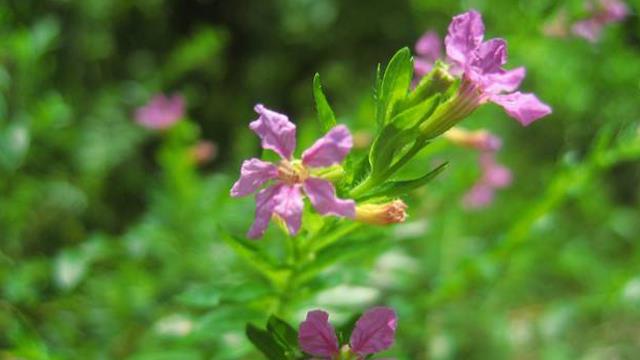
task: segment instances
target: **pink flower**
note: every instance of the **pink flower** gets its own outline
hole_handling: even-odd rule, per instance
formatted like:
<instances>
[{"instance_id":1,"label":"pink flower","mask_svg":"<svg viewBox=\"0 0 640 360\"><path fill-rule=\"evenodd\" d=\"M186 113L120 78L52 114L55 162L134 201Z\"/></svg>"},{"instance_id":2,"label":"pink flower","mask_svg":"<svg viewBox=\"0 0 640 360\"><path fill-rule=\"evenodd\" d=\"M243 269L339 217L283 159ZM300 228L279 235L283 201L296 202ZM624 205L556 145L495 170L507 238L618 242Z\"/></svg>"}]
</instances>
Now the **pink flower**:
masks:
<instances>
[{"instance_id":1,"label":"pink flower","mask_svg":"<svg viewBox=\"0 0 640 360\"><path fill-rule=\"evenodd\" d=\"M429 31L422 35L416 44L415 47L416 56L414 58L414 66L415 74L420 77L424 76L432 70L434 63L442 57L441 41L437 33L433 31Z\"/></svg>"},{"instance_id":2,"label":"pink flower","mask_svg":"<svg viewBox=\"0 0 640 360\"><path fill-rule=\"evenodd\" d=\"M506 42L498 37L484 42L484 25L480 14L475 11L469 11L453 18L449 28L448 34L445 39L446 53L453 66L452 71L462 72L463 79L459 92L462 98L462 105L472 109L488 101L495 103L503 108L507 113L525 126L551 113L551 108L539 100L535 95L516 91L525 76L525 69L521 67L511 70L506 70L502 67L507 62Z\"/></svg>"},{"instance_id":3,"label":"pink flower","mask_svg":"<svg viewBox=\"0 0 640 360\"><path fill-rule=\"evenodd\" d=\"M507 70L503 68L507 61L506 42L502 39L497 38L483 41L485 29L481 15L476 11L470 11L454 17L449 25L448 34L445 39L445 44L447 59L452 74L462 77L462 83L458 91L458 96L446 111L445 117L453 117L449 119L441 119L445 129L451 126L461 119L467 116L483 103L492 102L502 107L508 114L525 126L551 113L551 108L542 102L533 94L516 91L525 77L525 68L521 67L511 70ZM416 61L415 70L419 74L433 66L433 62L426 64L430 58L421 58ZM427 33L419 42L423 47L434 42L435 33ZM438 135L443 131L439 124L437 129L429 129L434 132L433 137ZM429 54L435 54L438 50L433 46Z\"/></svg>"},{"instance_id":4,"label":"pink flower","mask_svg":"<svg viewBox=\"0 0 640 360\"><path fill-rule=\"evenodd\" d=\"M141 125L150 129L160 130L169 128L184 116L185 105L183 97L179 95L174 95L169 98L162 94L158 94L151 99L146 105L137 109L135 113L135 120Z\"/></svg>"},{"instance_id":5,"label":"pink flower","mask_svg":"<svg viewBox=\"0 0 640 360\"><path fill-rule=\"evenodd\" d=\"M326 135L315 142L310 148L303 152L301 160L294 160L292 156L296 145L296 126L284 115L270 110L258 103L254 109L259 115L258 119L250 123L250 128L260 137L262 147L276 152L282 159L279 163L275 164L255 158L244 161L241 168L241 176L231 189L231 196L238 197L245 196L258 191L256 197L256 218L247 235L250 239L263 236L271 218L275 214L285 222L290 233L296 235L300 228L303 205L302 191L306 194L314 208L321 214L355 218L355 201L338 199L332 182L313 176L315 169L340 164L352 147L352 137L346 126L339 125L331 129ZM272 181L271 185L259 191L261 186Z\"/></svg>"},{"instance_id":6,"label":"pink flower","mask_svg":"<svg viewBox=\"0 0 640 360\"><path fill-rule=\"evenodd\" d=\"M395 340L395 333L397 325L397 317L394 310L384 307L375 307L364 313L356 323L348 344L342 349L348 354L355 354L359 360L365 359L369 355L383 351L391 347ZM301 349L306 353L324 360L331 360L338 359L341 354L340 346L334 329L328 321L329 314L319 309L308 313L305 321L301 323L298 336Z\"/></svg>"},{"instance_id":7,"label":"pink flower","mask_svg":"<svg viewBox=\"0 0 640 360\"><path fill-rule=\"evenodd\" d=\"M600 38L603 28L608 24L621 21L627 16L629 11L625 3L620 0L600 0L595 6L593 2L587 2L587 9L591 12L591 16L586 19L574 23L570 30L576 35L582 37L591 42L595 42Z\"/></svg>"},{"instance_id":8,"label":"pink flower","mask_svg":"<svg viewBox=\"0 0 640 360\"><path fill-rule=\"evenodd\" d=\"M494 152L485 152L480 155L479 163L481 167L482 175L479 180L464 197L463 202L466 207L472 209L484 207L488 206L493 200L496 189L507 187L512 182L512 175L509 169L497 163Z\"/></svg>"}]
</instances>

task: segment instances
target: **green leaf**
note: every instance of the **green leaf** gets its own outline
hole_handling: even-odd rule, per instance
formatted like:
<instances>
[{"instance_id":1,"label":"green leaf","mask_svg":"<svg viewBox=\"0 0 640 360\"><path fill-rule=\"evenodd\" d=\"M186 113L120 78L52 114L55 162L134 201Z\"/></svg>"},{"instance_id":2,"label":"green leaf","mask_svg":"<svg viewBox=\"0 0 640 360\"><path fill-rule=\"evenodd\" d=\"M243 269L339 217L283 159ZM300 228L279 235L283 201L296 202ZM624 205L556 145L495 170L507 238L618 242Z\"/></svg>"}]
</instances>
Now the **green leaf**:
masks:
<instances>
[{"instance_id":1,"label":"green leaf","mask_svg":"<svg viewBox=\"0 0 640 360\"><path fill-rule=\"evenodd\" d=\"M390 166L396 150L397 145L402 139L403 132L394 125L391 124L384 127L381 132L374 141L371 148L369 156L369 160L371 167L372 176L375 176L381 173L389 166ZM412 135L412 133L404 133L404 135Z\"/></svg>"},{"instance_id":2,"label":"green leaf","mask_svg":"<svg viewBox=\"0 0 640 360\"><path fill-rule=\"evenodd\" d=\"M347 159L349 167L345 170L348 175L347 181L350 185L361 181L371 170L371 166L369 157L364 154L360 154L356 155L351 155Z\"/></svg>"},{"instance_id":3,"label":"green leaf","mask_svg":"<svg viewBox=\"0 0 640 360\"><path fill-rule=\"evenodd\" d=\"M182 303L188 306L201 307L206 308L213 307L217 306L220 302L221 298L221 292L218 287L210 286L200 285L198 286L193 286L188 289L184 292L178 296L177 300Z\"/></svg>"},{"instance_id":4,"label":"green leaf","mask_svg":"<svg viewBox=\"0 0 640 360\"><path fill-rule=\"evenodd\" d=\"M385 126L375 139L370 151L369 160L372 170L372 174L376 176L389 167L393 162L396 154L400 153L409 144L413 143L419 135L419 133L416 128L424 121L430 117L440 104L441 94L436 94L428 99L398 114Z\"/></svg>"},{"instance_id":5,"label":"green leaf","mask_svg":"<svg viewBox=\"0 0 640 360\"><path fill-rule=\"evenodd\" d=\"M274 315L271 315L268 320L267 325L267 330L287 349L293 352L298 351L298 334L296 330L288 323L282 319Z\"/></svg>"},{"instance_id":6,"label":"green leaf","mask_svg":"<svg viewBox=\"0 0 640 360\"><path fill-rule=\"evenodd\" d=\"M285 355L285 349L276 340L273 335L266 331L261 329L250 323L246 325L246 334L248 338L254 345L258 349L270 360L283 360L288 358Z\"/></svg>"},{"instance_id":7,"label":"green leaf","mask_svg":"<svg viewBox=\"0 0 640 360\"><path fill-rule=\"evenodd\" d=\"M316 73L313 80L313 93L316 106L317 115L322 129L324 132L328 131L336 125L336 119L335 115L328 102L324 93L323 92L319 73Z\"/></svg>"},{"instance_id":8,"label":"green leaf","mask_svg":"<svg viewBox=\"0 0 640 360\"><path fill-rule=\"evenodd\" d=\"M199 314L194 320L194 324L193 331L191 336L195 339L205 341L212 340L220 336L219 334L230 331L236 331L249 322L254 321L258 321L263 318L263 312L251 308L246 305L239 304L226 306L222 305L211 310L203 314Z\"/></svg>"},{"instance_id":9,"label":"green leaf","mask_svg":"<svg viewBox=\"0 0 640 360\"><path fill-rule=\"evenodd\" d=\"M419 125L423 121L427 119L436 109L440 102L441 94L435 94L428 99L404 111L393 117L390 124L400 129L411 129Z\"/></svg>"},{"instance_id":10,"label":"green leaf","mask_svg":"<svg viewBox=\"0 0 640 360\"><path fill-rule=\"evenodd\" d=\"M221 52L226 44L227 36L223 31L210 27L203 27L172 51L168 58L165 73L167 80L171 81L190 71L201 69L207 70L216 68L211 66L212 59L215 60Z\"/></svg>"},{"instance_id":11,"label":"green leaf","mask_svg":"<svg viewBox=\"0 0 640 360\"><path fill-rule=\"evenodd\" d=\"M346 261L350 259L366 258L370 258L381 248L385 248L392 245L386 237L373 237L355 233L351 236L343 239L324 248L318 252L314 261L303 268L298 277L299 283L305 283L312 280L317 274L337 263Z\"/></svg>"},{"instance_id":12,"label":"green leaf","mask_svg":"<svg viewBox=\"0 0 640 360\"><path fill-rule=\"evenodd\" d=\"M381 86L380 100L383 104L377 108L380 110L376 117L379 126L383 125L393 116L395 105L406 97L413 75L413 68L411 54L409 49L406 47L400 50L393 56L385 70Z\"/></svg>"},{"instance_id":13,"label":"green leaf","mask_svg":"<svg viewBox=\"0 0 640 360\"><path fill-rule=\"evenodd\" d=\"M388 182L379 187L370 194L360 200L363 200L376 197L383 197L381 196L390 197L405 194L413 190L426 184L432 180L444 170L448 166L448 162L446 162L421 177L410 180Z\"/></svg>"},{"instance_id":14,"label":"green leaf","mask_svg":"<svg viewBox=\"0 0 640 360\"><path fill-rule=\"evenodd\" d=\"M253 244L225 232L224 230L220 229L221 238L242 258L251 266L258 271L264 276L274 282L278 282L280 279L278 266L267 256L269 255L260 252L258 247Z\"/></svg>"}]
</instances>

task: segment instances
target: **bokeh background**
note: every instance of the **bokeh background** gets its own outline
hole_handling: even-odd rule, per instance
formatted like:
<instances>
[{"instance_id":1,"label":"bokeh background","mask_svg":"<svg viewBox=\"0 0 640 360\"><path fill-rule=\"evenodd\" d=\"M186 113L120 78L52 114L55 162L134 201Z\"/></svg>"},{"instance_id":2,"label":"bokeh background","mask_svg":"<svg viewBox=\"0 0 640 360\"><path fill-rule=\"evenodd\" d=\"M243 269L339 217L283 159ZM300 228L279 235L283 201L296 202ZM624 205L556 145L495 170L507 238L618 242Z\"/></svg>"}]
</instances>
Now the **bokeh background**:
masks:
<instances>
[{"instance_id":1,"label":"bokeh background","mask_svg":"<svg viewBox=\"0 0 640 360\"><path fill-rule=\"evenodd\" d=\"M523 87L553 106L554 114L524 129L495 106L485 106L464 123L469 128L488 128L505 140L498 159L512 169L515 181L487 208L469 212L459 201L478 176L477 154L442 143L423 153L421 162L451 161L446 173L407 200L410 206L408 223L391 228L370 229L354 235L353 243L328 255L338 263L322 270L319 279L293 297L284 317L296 325L309 307L329 309L336 323L376 303L395 307L400 317L397 344L386 354L401 359L633 359L640 350L640 42L639 3L628 1L632 14L622 22L608 26L597 44L575 37L545 37L543 27L564 11L570 18L584 16L584 1L440 0L136 0L1 0L0 15L0 359L259 359L244 335L245 323L265 321L274 296L259 275L221 237L221 231L242 235L252 220L253 200L229 199L228 192L243 159L260 153L257 140L247 128L257 101L291 115L306 145L318 136L310 81L318 71L338 118L365 138L372 129L372 91L376 64L385 63L398 48L413 45L422 32L432 29L443 35L452 16L472 7L483 12L489 35L508 39L511 66L526 65L528 74ZM187 103L187 116L168 132L149 131L134 122L134 111L159 92L183 94ZM200 138L216 143L216 155L205 164L194 160L192 147ZM277 248L275 235L255 246Z\"/></svg>"}]
</instances>

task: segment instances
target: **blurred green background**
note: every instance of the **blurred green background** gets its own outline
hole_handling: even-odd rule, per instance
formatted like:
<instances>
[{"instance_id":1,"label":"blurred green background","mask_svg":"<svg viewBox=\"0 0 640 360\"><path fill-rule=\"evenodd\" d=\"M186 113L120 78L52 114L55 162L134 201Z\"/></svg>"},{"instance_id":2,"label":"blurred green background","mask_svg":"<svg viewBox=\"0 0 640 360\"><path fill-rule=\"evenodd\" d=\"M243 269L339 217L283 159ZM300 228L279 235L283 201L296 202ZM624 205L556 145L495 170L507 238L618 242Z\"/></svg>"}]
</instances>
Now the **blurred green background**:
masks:
<instances>
[{"instance_id":1,"label":"blurred green background","mask_svg":"<svg viewBox=\"0 0 640 360\"><path fill-rule=\"evenodd\" d=\"M505 140L499 159L514 171L514 183L489 208L469 213L459 201L478 176L475 154L442 144L422 154L422 161L450 160L448 171L408 200L410 217L406 225L358 232L351 245L329 255L339 260L303 291L293 295L284 316L297 325L307 308L328 308L337 322L376 303L392 306L400 313L398 341L388 355L401 359L633 359L640 350L640 30L638 1L628 1L632 14L624 22L608 26L596 45L575 37L555 38L543 36L542 27L563 11L579 18L584 1L439 0L137 0L1 0L0 9L0 359L258 359L243 333L246 321L264 322L275 296L257 273L222 239L221 231L242 235L251 223L253 200L229 199L228 192L243 159L259 154L258 141L247 128L257 101L288 114L298 124L302 147L318 136L310 79L318 71L339 120L364 136L373 129L371 98L376 64L386 62L397 49L412 45L423 32L432 28L443 35L452 16L472 7L483 12L488 36L508 39L511 67L526 65L528 74L522 89L534 92L553 107L554 114L525 129L494 106L485 106L464 123L469 128L488 128ZM147 130L134 123L133 112L158 92L183 94L187 101L187 118L165 134ZM188 154L199 138L216 142L218 155L207 164L198 164ZM279 239L273 230L257 247L277 250Z\"/></svg>"}]
</instances>

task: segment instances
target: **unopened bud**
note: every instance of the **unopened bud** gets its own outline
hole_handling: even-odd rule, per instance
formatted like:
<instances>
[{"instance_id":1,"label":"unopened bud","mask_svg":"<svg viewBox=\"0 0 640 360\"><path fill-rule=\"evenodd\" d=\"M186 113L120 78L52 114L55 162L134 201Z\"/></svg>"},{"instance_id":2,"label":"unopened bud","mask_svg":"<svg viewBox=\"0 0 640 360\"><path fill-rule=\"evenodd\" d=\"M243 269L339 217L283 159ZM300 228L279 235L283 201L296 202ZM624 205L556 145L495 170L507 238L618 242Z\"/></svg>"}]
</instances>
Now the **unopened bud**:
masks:
<instances>
[{"instance_id":1,"label":"unopened bud","mask_svg":"<svg viewBox=\"0 0 640 360\"><path fill-rule=\"evenodd\" d=\"M427 75L422 78L415 88L409 95L405 104L403 104L403 108L407 109L414 106L438 93L444 93L448 91L451 86L455 84L455 78L451 75L447 69L447 66L440 62L436 62L435 67Z\"/></svg>"},{"instance_id":2,"label":"unopened bud","mask_svg":"<svg viewBox=\"0 0 640 360\"><path fill-rule=\"evenodd\" d=\"M393 200L393 201L381 204L368 204L358 205L356 208L356 221L374 225L386 225L405 222L407 215L406 211L407 205L401 200Z\"/></svg>"},{"instance_id":3,"label":"unopened bud","mask_svg":"<svg viewBox=\"0 0 640 360\"><path fill-rule=\"evenodd\" d=\"M201 165L206 163L214 159L217 155L217 149L216 145L212 142L207 140L202 140L190 148L190 155L194 162Z\"/></svg>"},{"instance_id":4,"label":"unopened bud","mask_svg":"<svg viewBox=\"0 0 640 360\"><path fill-rule=\"evenodd\" d=\"M452 142L454 144L463 147L484 151L494 151L499 150L502 144L500 139L486 130L471 131L458 127L453 127L443 134L445 138Z\"/></svg>"}]
</instances>

